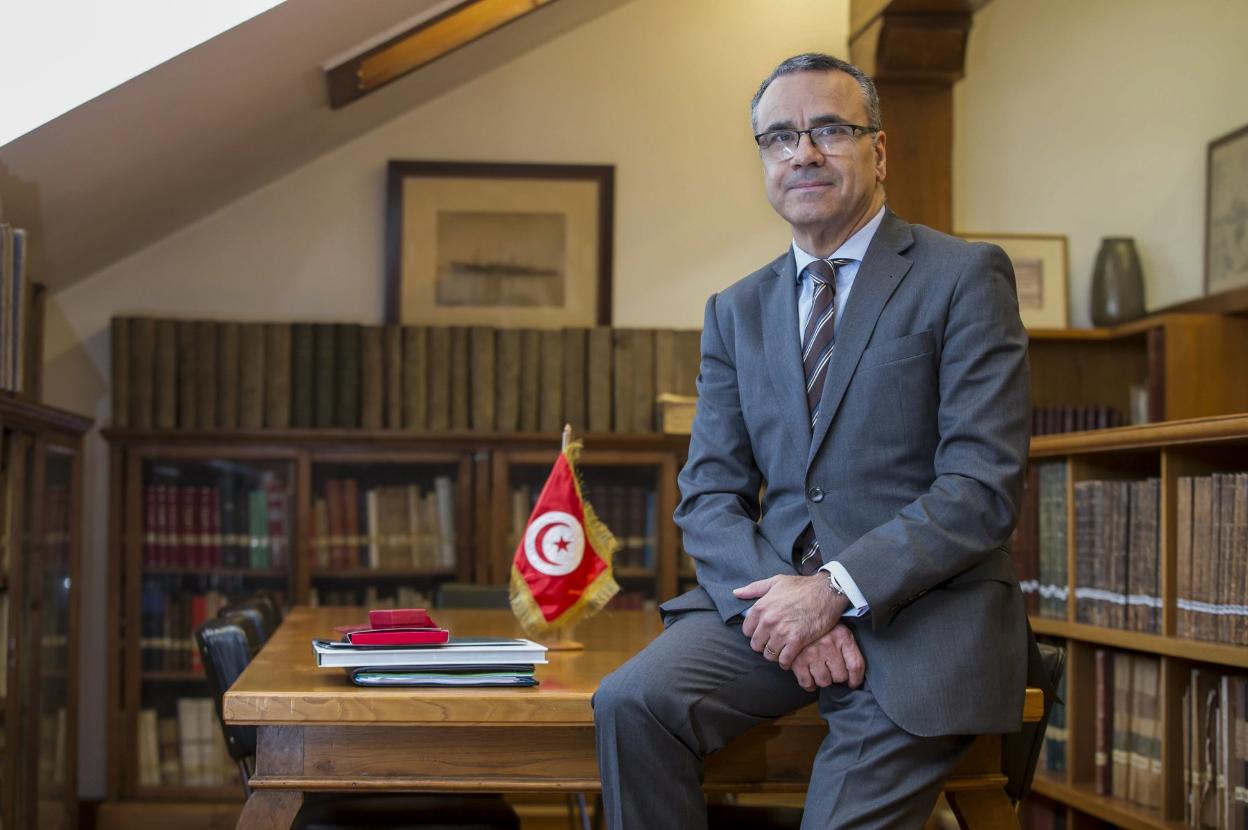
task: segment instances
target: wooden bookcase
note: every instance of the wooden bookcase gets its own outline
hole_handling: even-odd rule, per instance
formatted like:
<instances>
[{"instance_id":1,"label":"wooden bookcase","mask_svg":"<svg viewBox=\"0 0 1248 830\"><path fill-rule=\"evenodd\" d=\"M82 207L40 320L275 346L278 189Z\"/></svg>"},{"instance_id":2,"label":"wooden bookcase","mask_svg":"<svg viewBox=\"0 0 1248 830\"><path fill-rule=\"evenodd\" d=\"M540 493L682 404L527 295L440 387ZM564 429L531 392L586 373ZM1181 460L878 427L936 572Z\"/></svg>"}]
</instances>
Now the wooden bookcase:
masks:
<instances>
[{"instance_id":1,"label":"wooden bookcase","mask_svg":"<svg viewBox=\"0 0 1248 830\"><path fill-rule=\"evenodd\" d=\"M318 430L104 430L110 449L110 640L120 657L110 665L110 799L134 803L239 801L243 790L226 776L188 785L178 773L142 768L145 710L155 710L157 723L178 718L179 701L208 697L201 675L183 655L176 658L176 669L152 660L153 651L188 653L195 612L174 617L167 626L153 610L153 595L163 592L166 609L193 596L213 594L199 615L238 595L266 587L292 603L350 604L432 602L438 585L450 581L505 585L509 579L513 544L513 490L527 485L534 499L558 453L559 436L542 434L428 433L324 429ZM687 450L687 436L588 434L581 467L590 500L601 515L611 509L599 498L613 489L644 498L646 563L618 569L622 591L654 603L677 594L679 568L678 533L670 518L677 500L676 474ZM160 550L159 504L154 488L160 485L199 491L230 488L240 505L259 489L268 493L268 561L217 562L218 539L230 536L231 527L176 528L166 553ZM437 526L436 538L399 540L386 547L387 529L382 525L381 542L337 540L324 515L333 498L354 499L360 536L366 533L369 509L382 516L386 499L406 499L425 526ZM217 513L224 497L211 495L204 502ZM210 552L202 559L187 548L205 544ZM354 497L333 495L349 481ZM615 533L637 536L640 524ZM220 734L213 721L212 741ZM289 555L272 556L283 547Z\"/></svg>"},{"instance_id":2,"label":"wooden bookcase","mask_svg":"<svg viewBox=\"0 0 1248 830\"><path fill-rule=\"evenodd\" d=\"M77 737L79 588L81 584L82 436L91 425L90 419L28 401L10 393L0 393L0 625L4 629L0 638L0 739L4 759L0 774L0 823L7 827L77 828Z\"/></svg>"},{"instance_id":3,"label":"wooden bookcase","mask_svg":"<svg viewBox=\"0 0 1248 830\"><path fill-rule=\"evenodd\" d=\"M1195 418L1248 411L1248 395L1244 359L1248 352L1248 316L1205 314L1164 314L1112 328L1076 329L1036 329L1028 331L1033 403L1035 407L1068 405L1113 407L1125 415L1130 412L1132 386L1146 390L1150 422Z\"/></svg>"},{"instance_id":4,"label":"wooden bookcase","mask_svg":"<svg viewBox=\"0 0 1248 830\"><path fill-rule=\"evenodd\" d=\"M1031 460L1065 463L1068 595L1066 620L1032 616L1035 633L1064 640L1068 650L1066 682L1066 745L1064 774L1037 770L1034 792L1066 805L1071 811L1069 827L1080 828L1093 818L1136 830L1183 827L1185 792L1183 754L1183 693L1192 667L1206 667L1221 674L1243 674L1248 668L1248 647L1177 637L1177 587L1178 563L1176 491L1179 477L1248 470L1248 415L1232 415L1032 439ZM1075 482L1102 479L1138 480L1147 477L1160 478L1159 528L1161 616L1160 634L1148 634L1076 622L1076 529ZM1096 685L1094 655L1097 648L1112 648L1156 657L1160 662L1160 725L1162 777L1161 810L1138 807L1123 797L1097 795L1095 784Z\"/></svg>"}]
</instances>

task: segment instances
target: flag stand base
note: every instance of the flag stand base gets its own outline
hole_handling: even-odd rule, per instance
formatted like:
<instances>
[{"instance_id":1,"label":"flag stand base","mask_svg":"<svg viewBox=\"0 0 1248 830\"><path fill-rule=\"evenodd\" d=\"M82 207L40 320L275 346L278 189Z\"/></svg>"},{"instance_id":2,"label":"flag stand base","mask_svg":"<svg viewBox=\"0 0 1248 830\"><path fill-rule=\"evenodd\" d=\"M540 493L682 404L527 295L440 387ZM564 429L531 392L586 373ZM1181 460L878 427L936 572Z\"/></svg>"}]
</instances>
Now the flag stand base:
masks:
<instances>
[{"instance_id":1,"label":"flag stand base","mask_svg":"<svg viewBox=\"0 0 1248 830\"><path fill-rule=\"evenodd\" d=\"M575 651L584 650L584 644L571 638L572 637L574 626L570 625L553 632L556 638L550 642L544 643L549 651Z\"/></svg>"}]
</instances>

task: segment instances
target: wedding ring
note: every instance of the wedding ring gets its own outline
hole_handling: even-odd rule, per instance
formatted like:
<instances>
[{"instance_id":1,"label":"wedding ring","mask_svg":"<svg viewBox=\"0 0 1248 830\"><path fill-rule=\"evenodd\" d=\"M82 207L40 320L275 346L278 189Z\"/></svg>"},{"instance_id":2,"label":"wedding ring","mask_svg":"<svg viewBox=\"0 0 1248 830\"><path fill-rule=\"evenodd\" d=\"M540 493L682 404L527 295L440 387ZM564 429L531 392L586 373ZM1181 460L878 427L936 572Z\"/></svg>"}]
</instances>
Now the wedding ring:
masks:
<instances>
[{"instance_id":1,"label":"wedding ring","mask_svg":"<svg viewBox=\"0 0 1248 830\"><path fill-rule=\"evenodd\" d=\"M778 654L768 646L765 646L764 653L769 656L775 656Z\"/></svg>"}]
</instances>

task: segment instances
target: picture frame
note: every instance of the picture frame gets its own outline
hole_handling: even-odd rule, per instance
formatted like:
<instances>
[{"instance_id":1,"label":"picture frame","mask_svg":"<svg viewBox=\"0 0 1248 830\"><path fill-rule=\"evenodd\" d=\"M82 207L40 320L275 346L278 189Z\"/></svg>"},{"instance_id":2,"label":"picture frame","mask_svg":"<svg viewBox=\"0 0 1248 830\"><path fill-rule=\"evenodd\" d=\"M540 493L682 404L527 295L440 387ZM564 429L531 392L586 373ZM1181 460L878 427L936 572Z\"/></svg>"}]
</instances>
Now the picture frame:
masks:
<instances>
[{"instance_id":1,"label":"picture frame","mask_svg":"<svg viewBox=\"0 0 1248 830\"><path fill-rule=\"evenodd\" d=\"M1014 267L1020 314L1026 329L1066 329L1069 325L1068 247L1067 237L1063 235L992 233L967 233L956 234L967 241L987 242L1000 246L1009 257Z\"/></svg>"},{"instance_id":2,"label":"picture frame","mask_svg":"<svg viewBox=\"0 0 1248 830\"><path fill-rule=\"evenodd\" d=\"M551 328L609 325L611 321L613 242L614 166L594 165L419 161L390 161L387 167L385 320L389 323Z\"/></svg>"},{"instance_id":3,"label":"picture frame","mask_svg":"<svg viewBox=\"0 0 1248 830\"><path fill-rule=\"evenodd\" d=\"M1206 296L1248 286L1248 124L1209 143L1207 154L1204 287Z\"/></svg>"}]
</instances>

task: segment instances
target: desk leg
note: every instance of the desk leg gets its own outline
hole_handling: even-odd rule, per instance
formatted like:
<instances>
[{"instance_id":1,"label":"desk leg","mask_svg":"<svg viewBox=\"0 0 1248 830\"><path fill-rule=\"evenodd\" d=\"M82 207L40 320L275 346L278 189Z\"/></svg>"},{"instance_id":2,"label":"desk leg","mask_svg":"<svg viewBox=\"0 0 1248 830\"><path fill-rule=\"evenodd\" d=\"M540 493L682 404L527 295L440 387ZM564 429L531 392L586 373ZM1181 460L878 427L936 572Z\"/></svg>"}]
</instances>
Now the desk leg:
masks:
<instances>
[{"instance_id":1,"label":"desk leg","mask_svg":"<svg viewBox=\"0 0 1248 830\"><path fill-rule=\"evenodd\" d=\"M303 803L303 793L298 791L272 790L254 790L245 803L235 830L288 830Z\"/></svg>"},{"instance_id":2,"label":"desk leg","mask_svg":"<svg viewBox=\"0 0 1248 830\"><path fill-rule=\"evenodd\" d=\"M946 791L945 796L959 823L959 827L965 830L1018 830L1020 826L1019 819L1011 801L1002 789L986 789L982 790L964 790Z\"/></svg>"}]
</instances>

